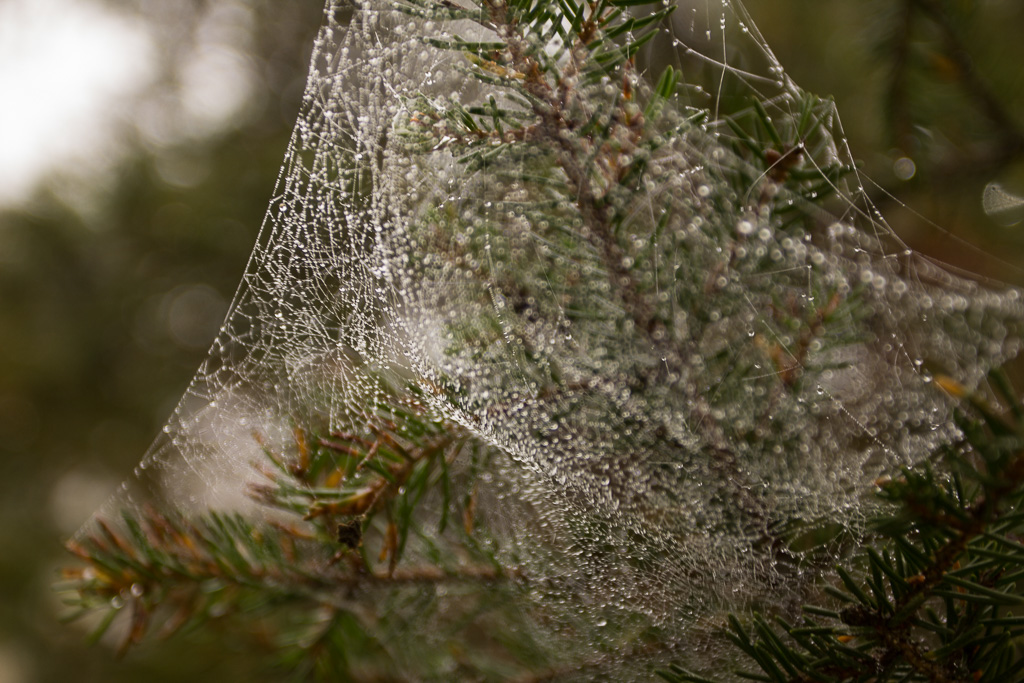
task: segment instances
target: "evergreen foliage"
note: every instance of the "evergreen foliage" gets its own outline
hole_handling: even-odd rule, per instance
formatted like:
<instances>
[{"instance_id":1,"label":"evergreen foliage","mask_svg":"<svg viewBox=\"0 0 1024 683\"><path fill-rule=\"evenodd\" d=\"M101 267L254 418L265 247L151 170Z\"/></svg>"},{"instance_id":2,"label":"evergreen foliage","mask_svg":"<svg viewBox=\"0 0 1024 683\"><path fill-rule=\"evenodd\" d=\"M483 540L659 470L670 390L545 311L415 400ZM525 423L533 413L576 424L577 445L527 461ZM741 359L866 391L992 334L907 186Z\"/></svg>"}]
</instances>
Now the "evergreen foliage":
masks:
<instances>
[{"instance_id":1,"label":"evergreen foliage","mask_svg":"<svg viewBox=\"0 0 1024 683\"><path fill-rule=\"evenodd\" d=\"M878 495L885 503L872 523L873 534L861 541L862 546L826 575L819 600L803 607L804 616L795 624L783 618L757 615L748 624L731 615L729 637L749 658L752 666L737 672L742 679L770 681L906 681L977 682L1017 681L1024 678L1024 657L1021 652L1024 618L1015 615L1024 601L1017 584L1024 576L1023 514L1024 483L1024 411L1002 375L995 374L993 386L1001 391L1009 411L1004 415L948 378L938 378L943 389L966 401L958 420L964 433L962 439L936 453L935 462L878 481ZM712 680L675 666L660 675L667 681L698 683Z\"/></svg>"},{"instance_id":2,"label":"evergreen foliage","mask_svg":"<svg viewBox=\"0 0 1024 683\"><path fill-rule=\"evenodd\" d=\"M424 45L456 55L468 83L489 95L477 106L420 95L406 100L394 143L411 158L448 153L481 194L421 210L399 246L413 272L446 273L474 262L471 305L446 318L445 372L418 378L347 357L337 365L375 388L360 405L337 408L356 429L340 430L315 409L290 411L291 438L284 447L256 426L251 436L261 444L260 481L246 491L267 520L213 510L190 516L151 507L124 510L120 520L102 520L68 545L84 566L66 571L77 614L103 613L97 637L116 624L122 651L154 636L220 624L279 656L279 665L305 680L496 680L533 681L658 673L668 681L708 681L706 660L691 674L691 642L732 641L712 659L743 652L748 662L728 677L770 681L1009 681L1022 679L1020 596L1024 479L1024 411L1000 375L991 383L1009 412L1001 414L973 387L939 375L917 408L963 403L956 426L928 458L877 482L877 500L850 509L872 520L823 518L833 507L799 509L797 480L826 466L800 460L808 451L800 424L829 411L824 379L851 366L850 348L881 346L879 304L893 306L867 278L853 284L826 270L780 271L775 252L756 242L763 231L795 253L821 236L826 208L854 167L835 154L832 103L802 92L791 117L769 114L762 100L738 97L731 111L689 106L677 96L685 76L669 65L647 83L636 59L675 8L646 0L479 0L469 9L445 0L394 0L393 9L417 20L475 23L497 39L424 38ZM510 461L470 416L492 410L464 372L470 362L482 366L480 384L512 391L527 382L541 405L605 417L621 408L608 385L643 398L642 408L616 415L609 429L638 434L626 446L646 448L645 457L716 474L719 481L672 491L673 473L650 481L668 489L655 500L631 500L624 456L602 471L609 497L630 520L655 521L667 539L640 538L633 564L672 564L672 553L697 539L693 529L741 537L773 565L766 579L738 601L736 614L707 614L682 630L620 610L598 593L580 598L588 612L545 614L544 586L504 540L519 533L480 493ZM568 526L573 538L530 538L531 545L618 553L608 519L599 512ZM696 453L657 421L683 395L704 451ZM761 596L776 581L808 603L800 620ZM767 453L786 453L781 503L759 488L757 476L776 476ZM569 329L590 345L569 361L549 349L549 339ZM510 352L520 373L507 388L487 371ZM354 196L371 192L358 170L339 169L336 179ZM753 297L768 310L756 335L743 319ZM853 437L827 429L836 449L856 449ZM724 152L708 135L709 126L729 130ZM551 621L560 638L549 641L536 626ZM522 225L542 247L523 248ZM680 216L703 219L686 235ZM466 233L464 206L470 206L475 231ZM875 415L870 426L885 431L886 415ZM687 311L689 338L682 331L678 310Z\"/></svg>"}]
</instances>

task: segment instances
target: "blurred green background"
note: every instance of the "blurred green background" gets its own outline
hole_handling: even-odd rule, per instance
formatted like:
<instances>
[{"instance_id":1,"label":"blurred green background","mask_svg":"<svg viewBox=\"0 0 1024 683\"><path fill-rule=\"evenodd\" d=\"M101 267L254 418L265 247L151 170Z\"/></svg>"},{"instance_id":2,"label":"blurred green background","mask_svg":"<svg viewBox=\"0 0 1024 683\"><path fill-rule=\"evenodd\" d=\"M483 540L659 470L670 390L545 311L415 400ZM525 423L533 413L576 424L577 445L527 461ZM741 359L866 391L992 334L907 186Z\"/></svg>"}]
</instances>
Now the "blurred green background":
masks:
<instances>
[{"instance_id":1,"label":"blurred green background","mask_svg":"<svg viewBox=\"0 0 1024 683\"><path fill-rule=\"evenodd\" d=\"M253 662L225 638L183 635L162 646L147 645L118 661L109 646L87 646L85 624L61 625L60 602L51 587L66 557L61 544L128 475L187 385L224 315L265 211L299 104L313 38L320 23L321 0L1 0L0 5L0 464L0 683L48 681L257 681ZM992 180L1024 195L1024 40L1024 3L1014 0L747 0L750 13L792 77L810 91L835 97L855 157L862 161L870 193L895 230L913 247L958 268L1024 286L1024 228L999 226L981 212L981 190Z\"/></svg>"}]
</instances>

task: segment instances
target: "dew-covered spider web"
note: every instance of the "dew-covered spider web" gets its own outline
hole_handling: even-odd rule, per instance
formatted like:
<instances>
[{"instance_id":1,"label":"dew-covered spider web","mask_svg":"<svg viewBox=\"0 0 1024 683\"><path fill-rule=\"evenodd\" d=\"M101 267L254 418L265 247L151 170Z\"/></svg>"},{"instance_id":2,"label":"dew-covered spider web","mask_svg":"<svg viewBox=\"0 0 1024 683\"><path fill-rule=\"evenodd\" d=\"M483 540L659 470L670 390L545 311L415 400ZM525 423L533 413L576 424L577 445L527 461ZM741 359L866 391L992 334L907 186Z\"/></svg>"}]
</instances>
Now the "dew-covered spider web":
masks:
<instances>
[{"instance_id":1,"label":"dew-covered spider web","mask_svg":"<svg viewBox=\"0 0 1024 683\"><path fill-rule=\"evenodd\" d=\"M326 582L306 588L313 599L353 619L367 654L352 667L381 666L402 680L635 680L666 661L711 668L726 651L714 634L728 612L788 612L817 590L824 545L839 553L854 543L873 504L872 482L902 465L921 463L957 435L941 375L971 389L1017 350L1024 304L1017 289L978 285L907 249L868 200L831 102L805 92L789 78L737 0L680 0L673 13L660 3L499 0L369 0L329 3L314 53L303 103L262 230L224 326L177 409L130 482L96 518L197 516L228 510L266 535L292 532L304 549L286 559Z\"/></svg>"}]
</instances>

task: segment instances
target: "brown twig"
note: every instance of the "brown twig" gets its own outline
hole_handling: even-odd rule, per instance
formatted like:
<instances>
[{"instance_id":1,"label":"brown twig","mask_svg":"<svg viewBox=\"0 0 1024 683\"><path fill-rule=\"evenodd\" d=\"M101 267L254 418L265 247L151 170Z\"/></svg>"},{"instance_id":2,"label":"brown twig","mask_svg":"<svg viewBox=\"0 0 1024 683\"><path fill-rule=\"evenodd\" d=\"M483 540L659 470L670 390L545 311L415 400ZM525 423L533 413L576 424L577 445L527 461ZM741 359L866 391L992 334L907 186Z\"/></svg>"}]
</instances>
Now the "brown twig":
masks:
<instances>
[{"instance_id":1,"label":"brown twig","mask_svg":"<svg viewBox=\"0 0 1024 683\"><path fill-rule=\"evenodd\" d=\"M888 90L888 104L893 132L897 146L909 155L913 150L913 123L907 96L907 76L910 47L912 36L913 22L915 15L913 0L908 0L903 7L893 51L893 61Z\"/></svg>"},{"instance_id":2,"label":"brown twig","mask_svg":"<svg viewBox=\"0 0 1024 683\"><path fill-rule=\"evenodd\" d=\"M995 128L997 135L994 144L976 149L945 162L937 167L938 176L950 178L994 173L1024 155L1024 132L989 86L974 68L967 49L950 19L935 0L907 0L912 5L918 8L929 17L940 31L944 42L944 52L955 66L958 79L966 93Z\"/></svg>"}]
</instances>

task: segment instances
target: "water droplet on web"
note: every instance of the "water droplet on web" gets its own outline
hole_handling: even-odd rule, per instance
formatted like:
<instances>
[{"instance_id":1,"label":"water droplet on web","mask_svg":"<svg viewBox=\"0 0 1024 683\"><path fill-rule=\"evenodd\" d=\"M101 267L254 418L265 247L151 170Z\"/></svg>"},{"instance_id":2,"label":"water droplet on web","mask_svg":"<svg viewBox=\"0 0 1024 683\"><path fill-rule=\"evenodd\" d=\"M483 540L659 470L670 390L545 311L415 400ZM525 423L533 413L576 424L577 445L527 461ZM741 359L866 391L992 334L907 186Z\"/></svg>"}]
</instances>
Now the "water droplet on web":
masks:
<instances>
[{"instance_id":1,"label":"water droplet on web","mask_svg":"<svg viewBox=\"0 0 1024 683\"><path fill-rule=\"evenodd\" d=\"M1016 224L1024 220L1024 199L1008 192L998 183L992 182L985 187L982 197L982 206L986 214L999 224L1008 227Z\"/></svg>"},{"instance_id":2,"label":"water droplet on web","mask_svg":"<svg viewBox=\"0 0 1024 683\"><path fill-rule=\"evenodd\" d=\"M546 645L557 671L600 660L594 679L634 680L645 656L609 657L609 622L685 644L724 612L788 607L805 588L776 567L773 543L754 543L750 531L841 517L852 539L863 530L865 461L880 469L926 458L954 435L947 402L929 383L925 360L976 386L1021 331L1018 290L991 291L945 272L900 246L866 196L855 197L837 183L824 206L814 188L828 178L764 177L723 118L759 99L780 131L797 131L802 107L796 91L765 93L783 73L765 44L733 3L700 3L672 37L684 95L627 131L622 124L623 73L572 90L572 107L555 107L567 124L556 130L521 100L523 83L505 64L426 43L422 38L496 40L492 27L445 19L395 18L390 1L364 0L352 13L352 27L318 43L305 106L260 239L222 335L147 459L146 483L166 510L191 517L226 508L261 530L284 515L245 496L246 486L305 470L279 466L283 458L317 457L313 433L352 435L342 448L375 455L344 470L348 485L382 483L372 473L403 467L403 451L436 447L438 435L457 436L461 449L443 447L453 495L429 488L418 505L416 475L397 477L382 510L367 510L364 534L380 548L389 512L408 512L412 527L398 568L509 565L523 582L455 582L431 594L439 606L427 619L384 580L350 598L373 624L422 637L425 648L488 636L476 621L459 622L465 596L513 613L484 615ZM802 172L851 163L837 116L820 103ZM1024 202L997 187L982 202L996 214L1008 215ZM450 516L479 537L437 531L442 498L451 500ZM559 153L583 146L588 156L581 167L561 166ZM422 661L395 663L398 678L423 679ZM515 115L500 121L507 138L497 138L490 96ZM645 155L628 190L614 186L621 170L641 159ZM131 511L145 510L136 486L119 497ZM296 557L299 571L323 571L319 554L315 562ZM752 492L765 505L750 517L744 507ZM297 516L305 534L324 520ZM653 82L632 84L646 103ZM698 665L720 662L694 647ZM556 43L530 38L539 55ZM551 81L554 93L580 81ZM695 582L695 567L716 579Z\"/></svg>"}]
</instances>

